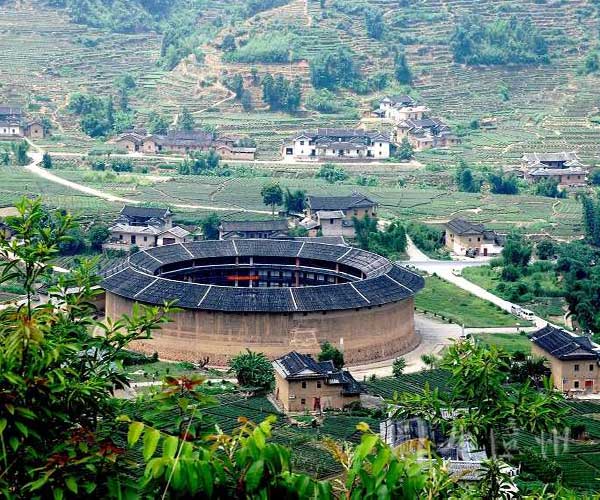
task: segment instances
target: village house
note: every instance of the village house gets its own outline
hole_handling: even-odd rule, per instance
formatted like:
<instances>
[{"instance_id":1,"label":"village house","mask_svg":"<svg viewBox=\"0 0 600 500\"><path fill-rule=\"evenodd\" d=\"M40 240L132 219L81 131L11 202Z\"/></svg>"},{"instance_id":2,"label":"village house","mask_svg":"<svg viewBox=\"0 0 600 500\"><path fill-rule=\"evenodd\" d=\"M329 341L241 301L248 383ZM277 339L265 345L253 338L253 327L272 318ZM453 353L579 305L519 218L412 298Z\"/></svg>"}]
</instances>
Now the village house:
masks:
<instances>
[{"instance_id":1,"label":"village house","mask_svg":"<svg viewBox=\"0 0 600 500\"><path fill-rule=\"evenodd\" d=\"M17 140L26 137L34 139L44 138L45 132L42 122L36 119L29 121L26 120L23 110L19 107L4 105L0 105L0 139L7 140Z\"/></svg>"},{"instance_id":2,"label":"village house","mask_svg":"<svg viewBox=\"0 0 600 500\"><path fill-rule=\"evenodd\" d=\"M236 239L279 239L288 237L289 226L287 219L273 219L275 220L257 221L223 221L219 228L219 239L223 240Z\"/></svg>"},{"instance_id":3,"label":"village house","mask_svg":"<svg viewBox=\"0 0 600 500\"><path fill-rule=\"evenodd\" d=\"M139 152L149 154L171 153L188 154L194 152L206 152L213 149L224 159L255 160L256 148L252 147L238 146L240 139L224 136L219 138L212 133L200 130L186 131L170 131L166 134L148 134L145 129L134 129L120 134L115 140L116 145L130 152Z\"/></svg>"},{"instance_id":4,"label":"village house","mask_svg":"<svg viewBox=\"0 0 600 500\"><path fill-rule=\"evenodd\" d=\"M423 105L419 105L412 97L405 95L385 96L380 102L379 107L373 113L374 117L383 118L398 123L405 120L421 120L431 110Z\"/></svg>"},{"instance_id":5,"label":"village house","mask_svg":"<svg viewBox=\"0 0 600 500\"><path fill-rule=\"evenodd\" d=\"M461 218L455 218L445 224L445 247L456 255L464 255L468 254L472 256L480 255L484 256L501 254L503 247L505 238L494 231L486 229L483 224L473 223Z\"/></svg>"},{"instance_id":6,"label":"village house","mask_svg":"<svg viewBox=\"0 0 600 500\"><path fill-rule=\"evenodd\" d=\"M564 188L585 186L587 182L587 176L589 172L581 162L575 152L561 152L557 153L527 153L522 156L522 168L525 179L535 183L545 179L556 179L559 186Z\"/></svg>"},{"instance_id":7,"label":"village house","mask_svg":"<svg viewBox=\"0 0 600 500\"><path fill-rule=\"evenodd\" d=\"M378 204L363 194L355 192L348 196L308 196L306 201L305 218L298 224L309 231L309 236L316 236L320 232L322 236L343 236L353 238L355 234L353 218L362 219L366 217L377 217Z\"/></svg>"},{"instance_id":8,"label":"village house","mask_svg":"<svg viewBox=\"0 0 600 500\"><path fill-rule=\"evenodd\" d=\"M275 398L281 405L285 412L320 412L326 409L342 409L350 403L360 401L360 386L348 371L335 368L332 361L317 362L310 356L293 351L273 361L276 385L275 390Z\"/></svg>"},{"instance_id":9,"label":"village house","mask_svg":"<svg viewBox=\"0 0 600 500\"><path fill-rule=\"evenodd\" d=\"M172 212L167 208L142 207L130 205L125 205L122 209L113 226L109 227L110 235L108 242L103 245L103 249L128 250L134 246L142 250L163 245L191 241L191 233L185 229L172 224Z\"/></svg>"},{"instance_id":10,"label":"village house","mask_svg":"<svg viewBox=\"0 0 600 500\"><path fill-rule=\"evenodd\" d=\"M357 129L345 129L321 128L314 131L304 131L299 133L283 146L283 157L309 161L330 160L383 160L389 158L391 153L391 146L389 137L377 131L368 131Z\"/></svg>"},{"instance_id":11,"label":"village house","mask_svg":"<svg viewBox=\"0 0 600 500\"><path fill-rule=\"evenodd\" d=\"M600 347L593 343L587 336L577 336L548 324L547 326L528 335L532 343L532 355L546 358L550 365L554 387L558 390L567 393L597 393L600 389Z\"/></svg>"},{"instance_id":12,"label":"village house","mask_svg":"<svg viewBox=\"0 0 600 500\"><path fill-rule=\"evenodd\" d=\"M406 138L416 151L420 151L440 147L451 147L460 144L460 138L452 132L450 128L439 119L424 117L420 119L407 119L398 123L394 129L392 136L394 142L399 144Z\"/></svg>"}]
</instances>

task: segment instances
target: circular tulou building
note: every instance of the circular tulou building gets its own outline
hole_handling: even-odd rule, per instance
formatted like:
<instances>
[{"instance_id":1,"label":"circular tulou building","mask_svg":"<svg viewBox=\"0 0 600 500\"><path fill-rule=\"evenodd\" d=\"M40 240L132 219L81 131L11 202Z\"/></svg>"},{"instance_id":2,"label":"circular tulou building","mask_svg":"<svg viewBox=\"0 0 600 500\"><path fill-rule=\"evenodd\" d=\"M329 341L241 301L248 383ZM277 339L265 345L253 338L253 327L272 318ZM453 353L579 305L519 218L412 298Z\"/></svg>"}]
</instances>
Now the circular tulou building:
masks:
<instances>
[{"instance_id":1,"label":"circular tulou building","mask_svg":"<svg viewBox=\"0 0 600 500\"><path fill-rule=\"evenodd\" d=\"M294 240L253 240L206 241L162 246L132 254L123 264L106 273L102 286L106 291L106 316L114 319L131 312L134 303L157 305L173 300L181 310L149 340L137 341L135 348L149 353L157 351L162 358L195 361L208 356L212 365L225 365L230 358L246 348L262 352L273 358L294 350L316 354L325 340L339 346L342 342L346 362L352 364L390 358L413 349L420 342L414 328L414 295L425 285L422 277L376 254L346 246Z\"/></svg>"}]
</instances>

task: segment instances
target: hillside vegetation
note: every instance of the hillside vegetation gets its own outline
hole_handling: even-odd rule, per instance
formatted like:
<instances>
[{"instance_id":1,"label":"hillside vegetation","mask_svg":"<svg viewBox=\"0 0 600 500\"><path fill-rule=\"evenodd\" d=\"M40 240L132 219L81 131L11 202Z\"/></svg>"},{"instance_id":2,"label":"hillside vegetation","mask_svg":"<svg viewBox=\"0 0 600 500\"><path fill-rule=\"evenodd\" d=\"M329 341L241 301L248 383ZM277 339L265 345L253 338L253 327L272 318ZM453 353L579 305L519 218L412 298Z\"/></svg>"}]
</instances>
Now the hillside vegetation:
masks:
<instances>
[{"instance_id":1,"label":"hillside vegetation","mask_svg":"<svg viewBox=\"0 0 600 500\"><path fill-rule=\"evenodd\" d=\"M0 87L0 98L27 102L32 110L51 116L58 129L56 144L68 150L91 144L63 108L69 94L84 90L105 97L114 92L114 80L125 73L134 75L138 88L129 96L136 123L144 125L151 110L173 117L185 105L203 125L228 133L250 134L257 142L261 159L277 158L282 140L299 129L320 126L355 126L377 98L386 93L411 92L464 136L461 148L423 153L416 157L425 163L455 166L457 153L478 164L513 166L525 150L578 150L585 162L600 162L600 144L597 125L591 120L598 112L597 77L598 9L594 2L542 0L492 2L468 0L376 1L342 0L248 0L233 3L220 0L154 0L20 1L17 5L11 0L0 5L0 47L6 56L0 62L0 69L12 75L11 84ZM302 96L301 107L280 110L264 101L261 82L266 74L300 81ZM238 74L242 79L244 99L233 98L224 85ZM494 131L469 126L490 117L496 118ZM314 89L333 91L325 106ZM365 126L376 128L382 125L365 120Z\"/></svg>"}]
</instances>

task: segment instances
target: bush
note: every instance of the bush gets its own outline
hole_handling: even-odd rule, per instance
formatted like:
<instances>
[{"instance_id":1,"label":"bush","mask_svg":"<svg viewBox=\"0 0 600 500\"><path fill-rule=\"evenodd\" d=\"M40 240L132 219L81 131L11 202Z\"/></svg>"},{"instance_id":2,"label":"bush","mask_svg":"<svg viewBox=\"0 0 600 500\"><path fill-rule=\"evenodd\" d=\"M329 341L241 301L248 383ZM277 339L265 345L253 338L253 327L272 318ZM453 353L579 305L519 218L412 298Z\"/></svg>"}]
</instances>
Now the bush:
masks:
<instances>
[{"instance_id":1,"label":"bush","mask_svg":"<svg viewBox=\"0 0 600 500\"><path fill-rule=\"evenodd\" d=\"M244 63L284 63L297 59L298 49L298 42L295 36L288 34L274 32L263 35L252 37L247 44L232 52L227 53L224 58L227 60Z\"/></svg>"},{"instance_id":2,"label":"bush","mask_svg":"<svg viewBox=\"0 0 600 500\"><path fill-rule=\"evenodd\" d=\"M343 181L347 179L348 175L346 171L342 168L338 167L334 164L330 163L325 163L315 175L316 178L321 178L325 180L330 183L334 183Z\"/></svg>"},{"instance_id":3,"label":"bush","mask_svg":"<svg viewBox=\"0 0 600 500\"><path fill-rule=\"evenodd\" d=\"M262 353L255 353L246 348L246 353L237 354L230 362L230 372L235 374L239 384L243 387L260 388L268 391L274 387L275 382L273 366L268 358Z\"/></svg>"}]
</instances>

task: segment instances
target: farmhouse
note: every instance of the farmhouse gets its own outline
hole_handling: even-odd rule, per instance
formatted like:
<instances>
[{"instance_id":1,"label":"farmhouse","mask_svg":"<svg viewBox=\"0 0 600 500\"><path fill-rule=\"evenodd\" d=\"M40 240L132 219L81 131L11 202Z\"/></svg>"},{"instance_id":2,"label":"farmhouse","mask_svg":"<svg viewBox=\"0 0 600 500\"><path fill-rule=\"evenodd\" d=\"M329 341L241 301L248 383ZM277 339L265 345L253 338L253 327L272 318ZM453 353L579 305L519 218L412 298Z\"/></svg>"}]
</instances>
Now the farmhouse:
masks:
<instances>
[{"instance_id":1,"label":"farmhouse","mask_svg":"<svg viewBox=\"0 0 600 500\"><path fill-rule=\"evenodd\" d=\"M128 250L133 247L137 247L142 250L163 245L187 242L191 240L190 232L183 228L172 225L172 212L167 208L137 207L139 206L126 205L122 209L114 225L109 228L110 234L109 241L103 245L104 249Z\"/></svg>"},{"instance_id":2,"label":"farmhouse","mask_svg":"<svg viewBox=\"0 0 600 500\"><path fill-rule=\"evenodd\" d=\"M134 129L120 134L114 143L130 152L139 152L151 154L166 153L172 153L187 154L193 152L204 152L213 149L224 159L254 160L257 148L237 146L239 140L229 137L216 137L213 133L200 130L186 131L170 131L166 134L159 134L149 135L145 129Z\"/></svg>"},{"instance_id":3,"label":"farmhouse","mask_svg":"<svg viewBox=\"0 0 600 500\"><path fill-rule=\"evenodd\" d=\"M258 221L223 221L219 228L219 239L223 240L234 239L261 239L284 238L288 237L288 221L284 219L274 219L276 220Z\"/></svg>"},{"instance_id":4,"label":"farmhouse","mask_svg":"<svg viewBox=\"0 0 600 500\"><path fill-rule=\"evenodd\" d=\"M342 409L345 405L360 400L361 387L348 371L335 368L332 361L317 362L311 356L293 351L273 361L276 383L275 396L286 412L300 412L309 411L320 412L326 409Z\"/></svg>"},{"instance_id":5,"label":"farmhouse","mask_svg":"<svg viewBox=\"0 0 600 500\"><path fill-rule=\"evenodd\" d=\"M19 107L4 105L0 105L0 139L9 140L19 139L25 137L37 139L45 137L45 130L40 120L34 120L27 122L24 115L23 110Z\"/></svg>"},{"instance_id":6,"label":"farmhouse","mask_svg":"<svg viewBox=\"0 0 600 500\"><path fill-rule=\"evenodd\" d=\"M447 249L458 255L464 255L468 253L475 255L496 255L502 252L504 241L504 237L491 230L487 230L483 224L473 223L461 218L455 218L445 224L445 245Z\"/></svg>"},{"instance_id":7,"label":"farmhouse","mask_svg":"<svg viewBox=\"0 0 600 500\"><path fill-rule=\"evenodd\" d=\"M396 95L394 96L387 96L380 101L378 109L373 112L376 117L388 119L396 123L406 120L412 119L417 120L421 120L430 110L425 106L417 104L414 99L406 95Z\"/></svg>"},{"instance_id":8,"label":"farmhouse","mask_svg":"<svg viewBox=\"0 0 600 500\"><path fill-rule=\"evenodd\" d=\"M452 132L450 128L439 119L424 117L420 119L407 119L400 122L396 125L392 134L393 138L396 143L400 143L403 139L407 139L414 149L418 151L439 147L451 147L460 144L460 139Z\"/></svg>"},{"instance_id":9,"label":"farmhouse","mask_svg":"<svg viewBox=\"0 0 600 500\"><path fill-rule=\"evenodd\" d=\"M353 218L362 219L366 217L376 217L378 204L366 196L356 192L348 196L308 196L306 202L305 217L299 224L304 227L314 236L319 230L323 236L338 236L355 237Z\"/></svg>"},{"instance_id":10,"label":"farmhouse","mask_svg":"<svg viewBox=\"0 0 600 500\"><path fill-rule=\"evenodd\" d=\"M600 348L587 337L574 335L564 330L555 327L550 324L543 328L530 334L529 337L532 342L532 353L537 356L545 357L550 363L553 383L556 389L566 392L578 393L576 392L597 393L600 389Z\"/></svg>"},{"instance_id":11,"label":"farmhouse","mask_svg":"<svg viewBox=\"0 0 600 500\"><path fill-rule=\"evenodd\" d=\"M522 168L524 173L525 179L535 182L549 178L557 180L559 186L564 187L576 187L585 186L587 182L587 176L589 172L581 162L575 152L561 152L557 153L527 153L522 156Z\"/></svg>"},{"instance_id":12,"label":"farmhouse","mask_svg":"<svg viewBox=\"0 0 600 500\"><path fill-rule=\"evenodd\" d=\"M377 131L368 131L356 129L344 129L322 128L313 131L302 131L283 146L283 157L309 161L330 160L382 160L390 157L391 146L389 137Z\"/></svg>"}]
</instances>

